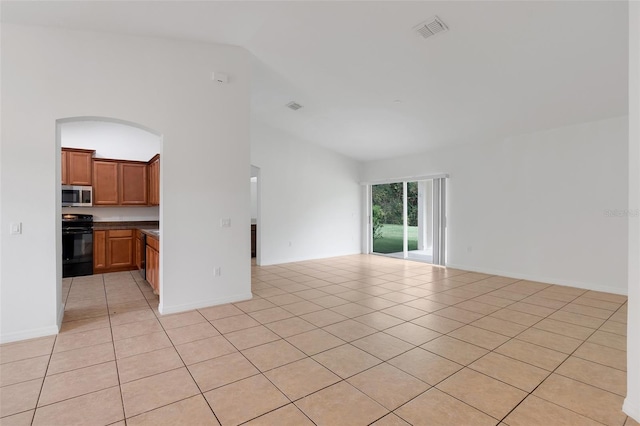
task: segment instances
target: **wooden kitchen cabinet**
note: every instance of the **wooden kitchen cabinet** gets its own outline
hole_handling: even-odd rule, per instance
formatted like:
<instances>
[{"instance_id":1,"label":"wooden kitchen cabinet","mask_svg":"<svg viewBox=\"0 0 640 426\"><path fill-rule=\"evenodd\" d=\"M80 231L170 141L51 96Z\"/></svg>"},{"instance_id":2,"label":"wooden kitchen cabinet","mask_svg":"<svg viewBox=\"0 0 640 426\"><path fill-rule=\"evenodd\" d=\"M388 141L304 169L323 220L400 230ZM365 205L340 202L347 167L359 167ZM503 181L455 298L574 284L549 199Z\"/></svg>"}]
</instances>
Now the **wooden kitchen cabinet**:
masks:
<instances>
[{"instance_id":1,"label":"wooden kitchen cabinet","mask_svg":"<svg viewBox=\"0 0 640 426\"><path fill-rule=\"evenodd\" d=\"M148 195L149 205L156 206L160 205L160 158L159 153L149 161L148 166L149 193Z\"/></svg>"},{"instance_id":2,"label":"wooden kitchen cabinet","mask_svg":"<svg viewBox=\"0 0 640 426\"><path fill-rule=\"evenodd\" d=\"M93 253L94 273L98 273L105 270L107 268L107 264L106 247L107 231L101 230L99 231L94 231L93 238L93 242L94 248Z\"/></svg>"},{"instance_id":3,"label":"wooden kitchen cabinet","mask_svg":"<svg viewBox=\"0 0 640 426\"><path fill-rule=\"evenodd\" d=\"M143 261L146 247L143 247L143 242L142 235L141 231L137 230L135 232L135 265L138 270L141 270L143 267Z\"/></svg>"},{"instance_id":4,"label":"wooden kitchen cabinet","mask_svg":"<svg viewBox=\"0 0 640 426\"><path fill-rule=\"evenodd\" d=\"M119 162L119 205L148 205L147 190L148 186L147 181L147 167L146 163L140 162Z\"/></svg>"},{"instance_id":5,"label":"wooden kitchen cabinet","mask_svg":"<svg viewBox=\"0 0 640 426\"><path fill-rule=\"evenodd\" d=\"M159 294L159 255L160 245L159 240L147 235L146 256L146 279L151 286L155 294Z\"/></svg>"},{"instance_id":6,"label":"wooden kitchen cabinet","mask_svg":"<svg viewBox=\"0 0 640 426\"><path fill-rule=\"evenodd\" d=\"M147 205L147 172L146 163L142 162L126 161L106 159L93 160L93 205Z\"/></svg>"},{"instance_id":7,"label":"wooden kitchen cabinet","mask_svg":"<svg viewBox=\"0 0 640 426\"><path fill-rule=\"evenodd\" d=\"M98 273L122 271L131 270L135 268L134 247L134 230L100 230L94 231L94 273Z\"/></svg>"},{"instance_id":8,"label":"wooden kitchen cabinet","mask_svg":"<svg viewBox=\"0 0 640 426\"><path fill-rule=\"evenodd\" d=\"M61 166L62 170L62 185L91 186L93 181L93 174L92 170L93 166L93 156L95 152L94 150L90 150L66 148L62 148L61 157L62 162Z\"/></svg>"},{"instance_id":9,"label":"wooden kitchen cabinet","mask_svg":"<svg viewBox=\"0 0 640 426\"><path fill-rule=\"evenodd\" d=\"M93 205L119 205L118 188L118 162L116 162L105 160L94 160L93 165L93 178L94 182L93 189Z\"/></svg>"}]
</instances>

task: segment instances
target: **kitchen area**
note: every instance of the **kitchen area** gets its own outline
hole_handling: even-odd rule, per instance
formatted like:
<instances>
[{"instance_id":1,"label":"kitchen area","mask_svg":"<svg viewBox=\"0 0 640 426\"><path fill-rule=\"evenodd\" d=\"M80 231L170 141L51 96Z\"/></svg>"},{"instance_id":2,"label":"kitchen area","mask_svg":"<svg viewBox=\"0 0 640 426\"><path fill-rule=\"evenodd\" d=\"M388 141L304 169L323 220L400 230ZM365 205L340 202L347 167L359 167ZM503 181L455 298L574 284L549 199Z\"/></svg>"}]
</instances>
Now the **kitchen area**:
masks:
<instances>
[{"instance_id":1,"label":"kitchen area","mask_svg":"<svg viewBox=\"0 0 640 426\"><path fill-rule=\"evenodd\" d=\"M119 122L85 120L65 123L61 126L61 178L63 278L124 271L138 271L149 284L155 294L159 294L159 268L160 234L159 208L160 202L160 161L161 141L159 136L143 129Z\"/></svg>"}]
</instances>

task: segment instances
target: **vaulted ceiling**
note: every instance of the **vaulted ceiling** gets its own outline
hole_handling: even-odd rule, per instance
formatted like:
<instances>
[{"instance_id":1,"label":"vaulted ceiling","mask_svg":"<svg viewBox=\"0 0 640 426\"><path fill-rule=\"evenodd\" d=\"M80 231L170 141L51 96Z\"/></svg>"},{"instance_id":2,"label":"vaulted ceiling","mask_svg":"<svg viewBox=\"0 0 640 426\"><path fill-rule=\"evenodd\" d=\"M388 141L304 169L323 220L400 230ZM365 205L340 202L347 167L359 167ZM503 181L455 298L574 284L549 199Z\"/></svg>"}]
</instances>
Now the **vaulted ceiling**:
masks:
<instances>
[{"instance_id":1,"label":"vaulted ceiling","mask_svg":"<svg viewBox=\"0 0 640 426\"><path fill-rule=\"evenodd\" d=\"M503 1L410 1L317 1L313 2L125 1L46 2L2 1L2 21L8 22L232 44L244 47L253 53L252 118L361 161L407 155L455 144L478 143L512 135L627 114L628 32L628 4L621 1ZM450 30L427 39L415 35L414 26L436 15L442 19ZM292 100L304 105L298 112L284 107Z\"/></svg>"}]
</instances>

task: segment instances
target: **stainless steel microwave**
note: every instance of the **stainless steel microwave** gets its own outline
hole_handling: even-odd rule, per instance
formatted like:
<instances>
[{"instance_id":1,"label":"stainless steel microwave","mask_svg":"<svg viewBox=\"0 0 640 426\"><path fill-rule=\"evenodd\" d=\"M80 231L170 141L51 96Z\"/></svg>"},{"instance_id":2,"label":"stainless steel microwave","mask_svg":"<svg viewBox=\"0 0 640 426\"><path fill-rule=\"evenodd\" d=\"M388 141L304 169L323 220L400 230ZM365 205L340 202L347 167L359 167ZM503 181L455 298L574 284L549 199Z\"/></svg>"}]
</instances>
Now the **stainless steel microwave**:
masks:
<instances>
[{"instance_id":1,"label":"stainless steel microwave","mask_svg":"<svg viewBox=\"0 0 640 426\"><path fill-rule=\"evenodd\" d=\"M80 186L62 185L62 207L88 207L92 206L92 186Z\"/></svg>"}]
</instances>

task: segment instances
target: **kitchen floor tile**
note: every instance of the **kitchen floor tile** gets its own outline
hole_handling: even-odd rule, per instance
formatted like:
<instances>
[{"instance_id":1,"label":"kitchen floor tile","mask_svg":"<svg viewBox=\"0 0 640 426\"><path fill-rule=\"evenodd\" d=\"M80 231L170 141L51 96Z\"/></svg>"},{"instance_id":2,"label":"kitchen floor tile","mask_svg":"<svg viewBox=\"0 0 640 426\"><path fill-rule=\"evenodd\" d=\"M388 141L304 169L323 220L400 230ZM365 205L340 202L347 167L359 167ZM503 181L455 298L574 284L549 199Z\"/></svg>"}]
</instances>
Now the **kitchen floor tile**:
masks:
<instances>
[{"instance_id":1,"label":"kitchen floor tile","mask_svg":"<svg viewBox=\"0 0 640 426\"><path fill-rule=\"evenodd\" d=\"M297 407L301 410L315 423L319 425L333 425L338 426L342 425L349 426L367 425L380 418L388 413L386 409L364 394L346 382L341 382L311 395L296 402Z\"/></svg>"},{"instance_id":2,"label":"kitchen floor tile","mask_svg":"<svg viewBox=\"0 0 640 426\"><path fill-rule=\"evenodd\" d=\"M278 321L267 324L267 327L280 336L284 338L316 329L314 325L298 317L290 318Z\"/></svg>"},{"instance_id":3,"label":"kitchen floor tile","mask_svg":"<svg viewBox=\"0 0 640 426\"><path fill-rule=\"evenodd\" d=\"M184 365L179 355L172 346L167 348L117 360L118 373L121 383L125 383L171 370L183 367Z\"/></svg>"},{"instance_id":4,"label":"kitchen floor tile","mask_svg":"<svg viewBox=\"0 0 640 426\"><path fill-rule=\"evenodd\" d=\"M51 375L103 363L109 361L115 360L114 346L112 342L61 352L55 352L51 357L47 371L47 375Z\"/></svg>"},{"instance_id":5,"label":"kitchen floor tile","mask_svg":"<svg viewBox=\"0 0 640 426\"><path fill-rule=\"evenodd\" d=\"M117 359L123 358L172 346L171 342L164 332L147 334L121 340L115 341L114 344Z\"/></svg>"},{"instance_id":6,"label":"kitchen floor tile","mask_svg":"<svg viewBox=\"0 0 640 426\"><path fill-rule=\"evenodd\" d=\"M620 370L572 356L567 359L561 366L556 369L555 373L593 386L616 394L623 397L626 397L626 373Z\"/></svg>"},{"instance_id":7,"label":"kitchen floor tile","mask_svg":"<svg viewBox=\"0 0 640 426\"><path fill-rule=\"evenodd\" d=\"M110 424L124 419L124 415L120 390L119 386L115 386L99 391L90 393L42 407L37 408L33 421L33 426L65 425Z\"/></svg>"},{"instance_id":8,"label":"kitchen floor tile","mask_svg":"<svg viewBox=\"0 0 640 426\"><path fill-rule=\"evenodd\" d=\"M487 350L469 343L446 336L441 336L421 346L422 348L448 359L462 365L467 365L486 354Z\"/></svg>"},{"instance_id":9,"label":"kitchen floor tile","mask_svg":"<svg viewBox=\"0 0 640 426\"><path fill-rule=\"evenodd\" d=\"M509 337L470 325L466 325L448 334L451 337L470 343L488 350L492 350L509 340Z\"/></svg>"},{"instance_id":10,"label":"kitchen floor tile","mask_svg":"<svg viewBox=\"0 0 640 426\"><path fill-rule=\"evenodd\" d=\"M0 387L11 385L44 377L48 366L50 357L46 355L43 356L21 360L3 364L0 364Z\"/></svg>"},{"instance_id":11,"label":"kitchen floor tile","mask_svg":"<svg viewBox=\"0 0 640 426\"><path fill-rule=\"evenodd\" d=\"M241 352L258 368L264 372L288 363L304 358L305 354L283 339L248 349Z\"/></svg>"},{"instance_id":12,"label":"kitchen floor tile","mask_svg":"<svg viewBox=\"0 0 640 426\"><path fill-rule=\"evenodd\" d=\"M384 330L384 333L391 335L414 345L421 345L442 335L441 334L432 330L407 322L404 323Z\"/></svg>"},{"instance_id":13,"label":"kitchen floor tile","mask_svg":"<svg viewBox=\"0 0 640 426\"><path fill-rule=\"evenodd\" d=\"M589 342L584 342L573 354L574 356L611 367L624 371L627 369L627 360L626 351L623 351Z\"/></svg>"},{"instance_id":14,"label":"kitchen floor tile","mask_svg":"<svg viewBox=\"0 0 640 426\"><path fill-rule=\"evenodd\" d=\"M105 363L66 372L46 377L42 389L38 402L39 407L100 390L118 385L118 380L116 364L113 360Z\"/></svg>"},{"instance_id":15,"label":"kitchen floor tile","mask_svg":"<svg viewBox=\"0 0 640 426\"><path fill-rule=\"evenodd\" d=\"M201 393L185 367L127 383L121 385L122 397L125 413L127 418L173 403Z\"/></svg>"},{"instance_id":16,"label":"kitchen floor tile","mask_svg":"<svg viewBox=\"0 0 640 426\"><path fill-rule=\"evenodd\" d=\"M198 311L209 321L214 321L220 319L243 314L243 311L231 304L225 304L227 305L222 305L199 309Z\"/></svg>"},{"instance_id":17,"label":"kitchen floor tile","mask_svg":"<svg viewBox=\"0 0 640 426\"><path fill-rule=\"evenodd\" d=\"M237 350L222 336L216 336L210 338L198 340L180 345L176 346L177 350L185 364L188 365L214 358L234 352Z\"/></svg>"},{"instance_id":18,"label":"kitchen floor tile","mask_svg":"<svg viewBox=\"0 0 640 426\"><path fill-rule=\"evenodd\" d=\"M409 424L396 415L392 413L390 413L379 420L373 423L372 422L372 426L410 426Z\"/></svg>"},{"instance_id":19,"label":"kitchen floor tile","mask_svg":"<svg viewBox=\"0 0 640 426\"><path fill-rule=\"evenodd\" d=\"M143 335L161 332L164 330L156 318L152 319L129 323L112 327L113 340L120 340Z\"/></svg>"},{"instance_id":20,"label":"kitchen floor tile","mask_svg":"<svg viewBox=\"0 0 640 426\"><path fill-rule=\"evenodd\" d=\"M190 372L202 392L205 392L260 373L241 353L237 352L187 366Z\"/></svg>"},{"instance_id":21,"label":"kitchen floor tile","mask_svg":"<svg viewBox=\"0 0 640 426\"><path fill-rule=\"evenodd\" d=\"M280 307L275 307L253 312L252 311L249 315L260 323L262 324L266 324L284 319L293 317L294 315Z\"/></svg>"},{"instance_id":22,"label":"kitchen floor tile","mask_svg":"<svg viewBox=\"0 0 640 426\"><path fill-rule=\"evenodd\" d=\"M314 359L341 377L346 378L365 370L382 362L381 360L349 344L344 345L313 356Z\"/></svg>"},{"instance_id":23,"label":"kitchen floor tile","mask_svg":"<svg viewBox=\"0 0 640 426\"><path fill-rule=\"evenodd\" d=\"M25 411L35 409L42 386L43 378L38 379L22 382L16 384L0 387L0 417L4 417Z\"/></svg>"},{"instance_id":24,"label":"kitchen floor tile","mask_svg":"<svg viewBox=\"0 0 640 426\"><path fill-rule=\"evenodd\" d=\"M533 391L550 373L545 370L515 359L504 356L497 353L491 352L468 366L469 368L506 383L529 393Z\"/></svg>"},{"instance_id":25,"label":"kitchen floor tile","mask_svg":"<svg viewBox=\"0 0 640 426\"><path fill-rule=\"evenodd\" d=\"M162 316L159 319L160 322L165 330L177 328L204 322L208 321L197 311L190 311L188 312L175 314Z\"/></svg>"},{"instance_id":26,"label":"kitchen floor tile","mask_svg":"<svg viewBox=\"0 0 640 426\"><path fill-rule=\"evenodd\" d=\"M456 321L452 319L447 318L434 314L429 314L413 320L411 322L420 326L436 331L440 333L448 333L457 329L465 325L463 322Z\"/></svg>"},{"instance_id":27,"label":"kitchen floor tile","mask_svg":"<svg viewBox=\"0 0 640 426\"><path fill-rule=\"evenodd\" d=\"M260 325L259 323L247 314L241 314L211 321L212 325L221 333L223 334L248 328L253 327Z\"/></svg>"},{"instance_id":28,"label":"kitchen floor tile","mask_svg":"<svg viewBox=\"0 0 640 426\"><path fill-rule=\"evenodd\" d=\"M134 426L153 425L155 426L192 425L219 425L219 423L202 395L198 395L188 398L127 419L127 426Z\"/></svg>"},{"instance_id":29,"label":"kitchen floor tile","mask_svg":"<svg viewBox=\"0 0 640 426\"><path fill-rule=\"evenodd\" d=\"M517 339L531 343L567 354L571 354L575 350L582 344L582 340L577 339L533 328L530 328L525 331L516 337Z\"/></svg>"},{"instance_id":30,"label":"kitchen floor tile","mask_svg":"<svg viewBox=\"0 0 640 426\"><path fill-rule=\"evenodd\" d=\"M274 384L292 401L296 400L340 381L342 379L311 358L306 358L266 372L265 376Z\"/></svg>"},{"instance_id":31,"label":"kitchen floor tile","mask_svg":"<svg viewBox=\"0 0 640 426\"><path fill-rule=\"evenodd\" d=\"M568 355L554 350L516 339L512 339L501 346L495 349L495 352L522 361L549 371L553 371L557 367L568 357Z\"/></svg>"},{"instance_id":32,"label":"kitchen floor tile","mask_svg":"<svg viewBox=\"0 0 640 426\"><path fill-rule=\"evenodd\" d=\"M501 419L506 415L522 400L527 396L527 393L509 385L467 368L456 373L436 386L440 390L488 414L496 419Z\"/></svg>"},{"instance_id":33,"label":"kitchen floor tile","mask_svg":"<svg viewBox=\"0 0 640 426\"><path fill-rule=\"evenodd\" d=\"M504 421L511 426L550 425L556 425L595 426L602 425L600 423L567 409L532 395L529 395L523 402L516 407L514 411L507 416Z\"/></svg>"},{"instance_id":34,"label":"kitchen floor tile","mask_svg":"<svg viewBox=\"0 0 640 426\"><path fill-rule=\"evenodd\" d=\"M387 361L390 364L412 375L433 386L463 368L463 366L425 350L420 348L416 348Z\"/></svg>"},{"instance_id":35,"label":"kitchen floor tile","mask_svg":"<svg viewBox=\"0 0 640 426\"><path fill-rule=\"evenodd\" d=\"M404 321L396 317L378 311L354 318L354 320L360 322L378 330L383 330L399 324L403 323Z\"/></svg>"},{"instance_id":36,"label":"kitchen floor tile","mask_svg":"<svg viewBox=\"0 0 640 426\"><path fill-rule=\"evenodd\" d=\"M323 328L324 330L348 342L367 336L376 332L376 329L351 319L324 327Z\"/></svg>"},{"instance_id":37,"label":"kitchen floor tile","mask_svg":"<svg viewBox=\"0 0 640 426\"><path fill-rule=\"evenodd\" d=\"M31 426L35 410L31 410L8 416L0 419L0 423L3 426Z\"/></svg>"},{"instance_id":38,"label":"kitchen floor tile","mask_svg":"<svg viewBox=\"0 0 640 426\"><path fill-rule=\"evenodd\" d=\"M344 344L344 341L321 329L316 329L293 336L286 339L287 341L295 346L306 354L310 356Z\"/></svg>"},{"instance_id":39,"label":"kitchen floor tile","mask_svg":"<svg viewBox=\"0 0 640 426\"><path fill-rule=\"evenodd\" d=\"M205 321L194 324L167 330L166 333L174 345L178 345L194 341L217 336L220 334L210 323Z\"/></svg>"},{"instance_id":40,"label":"kitchen floor tile","mask_svg":"<svg viewBox=\"0 0 640 426\"><path fill-rule=\"evenodd\" d=\"M349 383L373 399L384 407L389 410L393 410L412 399L426 390L431 386L391 365L384 363L360 373L348 379Z\"/></svg>"},{"instance_id":41,"label":"kitchen floor tile","mask_svg":"<svg viewBox=\"0 0 640 426\"><path fill-rule=\"evenodd\" d=\"M326 309L309 313L300 316L301 318L317 327L323 327L343 321L347 319L347 317Z\"/></svg>"},{"instance_id":42,"label":"kitchen floor tile","mask_svg":"<svg viewBox=\"0 0 640 426\"><path fill-rule=\"evenodd\" d=\"M303 414L294 404L289 404L254 419L244 424L247 426L270 426L274 425L283 426L314 426L314 423L310 421L308 417Z\"/></svg>"},{"instance_id":43,"label":"kitchen floor tile","mask_svg":"<svg viewBox=\"0 0 640 426\"><path fill-rule=\"evenodd\" d=\"M262 344L278 340L280 339L280 337L264 326L259 326L228 333L224 337L239 350L247 349L251 347L258 346Z\"/></svg>"},{"instance_id":44,"label":"kitchen floor tile","mask_svg":"<svg viewBox=\"0 0 640 426\"><path fill-rule=\"evenodd\" d=\"M410 424L414 426L439 426L462 425L487 426L493 426L497 423L495 419L477 409L472 407L457 399L440 391L436 388L432 388L395 411L397 415L405 420Z\"/></svg>"},{"instance_id":45,"label":"kitchen floor tile","mask_svg":"<svg viewBox=\"0 0 640 426\"><path fill-rule=\"evenodd\" d=\"M99 329L76 333L59 335L56 341L53 352L55 353L97 345L102 343L111 342L112 340L111 330L108 327Z\"/></svg>"},{"instance_id":46,"label":"kitchen floor tile","mask_svg":"<svg viewBox=\"0 0 640 426\"><path fill-rule=\"evenodd\" d=\"M351 344L382 360L387 360L409 350L414 348L415 346L402 340L387 334L379 332L351 342Z\"/></svg>"},{"instance_id":47,"label":"kitchen floor tile","mask_svg":"<svg viewBox=\"0 0 640 426\"><path fill-rule=\"evenodd\" d=\"M261 375L257 375L205 393L204 395L216 414L220 422L223 426L230 425L236 425L247 421L283 406L290 402L271 382Z\"/></svg>"},{"instance_id":48,"label":"kitchen floor tile","mask_svg":"<svg viewBox=\"0 0 640 426\"><path fill-rule=\"evenodd\" d=\"M626 416L621 410L624 398L614 394L577 381L553 373L549 378L542 383L532 394L536 396L602 423L610 425L617 424L622 424L625 420Z\"/></svg>"}]
</instances>

